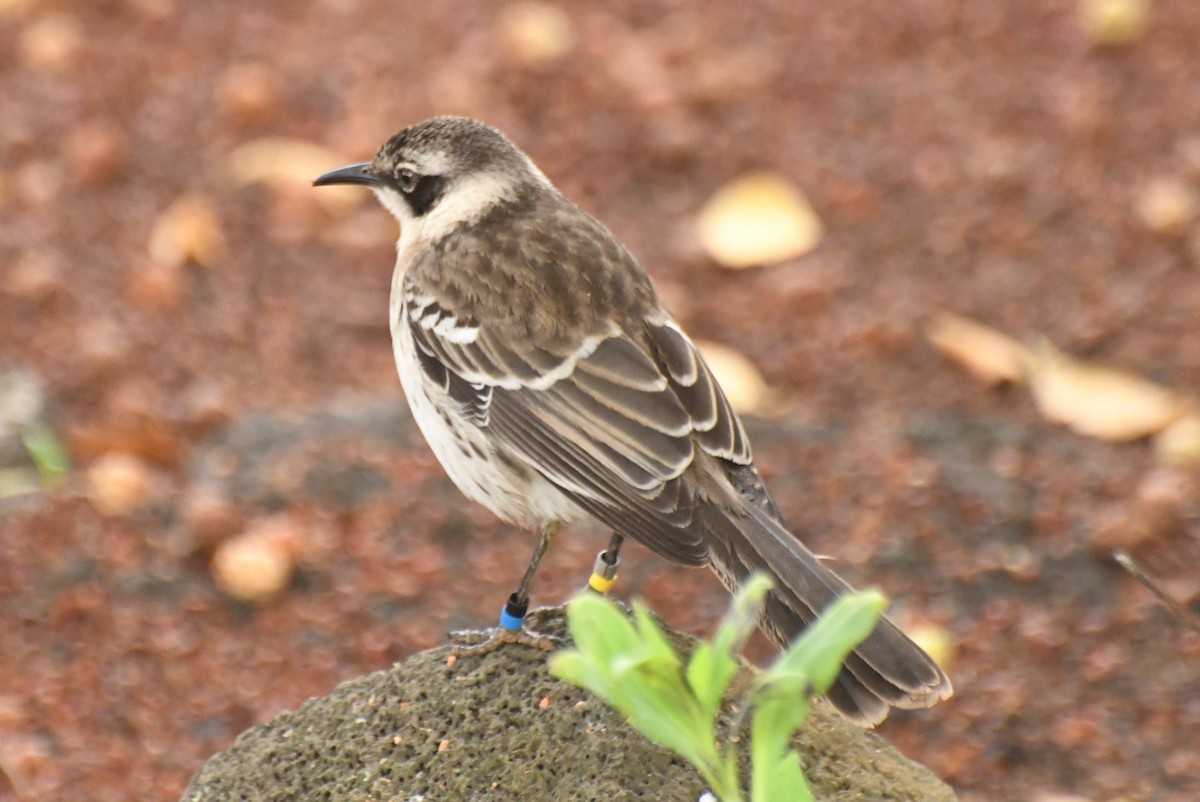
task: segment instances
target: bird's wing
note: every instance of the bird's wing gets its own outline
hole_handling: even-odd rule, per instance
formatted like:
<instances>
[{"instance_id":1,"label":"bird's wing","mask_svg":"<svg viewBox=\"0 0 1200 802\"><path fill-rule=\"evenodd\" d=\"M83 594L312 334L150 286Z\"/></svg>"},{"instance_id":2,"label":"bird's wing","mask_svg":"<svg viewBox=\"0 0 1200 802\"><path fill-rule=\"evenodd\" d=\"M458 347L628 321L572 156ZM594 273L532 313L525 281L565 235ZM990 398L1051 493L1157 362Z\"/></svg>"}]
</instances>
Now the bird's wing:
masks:
<instances>
[{"instance_id":1,"label":"bird's wing","mask_svg":"<svg viewBox=\"0 0 1200 802\"><path fill-rule=\"evenodd\" d=\"M701 532L690 526L698 499L693 463L701 451L737 472L753 471L750 448L740 422L694 344L671 320L645 323L643 331L627 332L614 323L606 332L580 339L573 351L553 350L498 334L485 323L460 319L410 287L404 300L409 306L408 321L422 368L478 426L486 427L498 441L607 525L638 540L669 559L695 565L707 563L708 549Z\"/></svg>"}]
</instances>

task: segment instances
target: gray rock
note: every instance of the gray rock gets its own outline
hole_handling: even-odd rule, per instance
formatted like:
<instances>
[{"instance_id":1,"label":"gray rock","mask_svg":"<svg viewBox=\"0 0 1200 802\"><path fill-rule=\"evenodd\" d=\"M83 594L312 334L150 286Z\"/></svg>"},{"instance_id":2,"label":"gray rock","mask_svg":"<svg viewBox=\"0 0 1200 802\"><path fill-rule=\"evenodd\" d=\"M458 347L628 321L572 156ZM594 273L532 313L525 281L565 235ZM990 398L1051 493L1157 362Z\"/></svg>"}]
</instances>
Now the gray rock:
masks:
<instances>
[{"instance_id":1,"label":"gray rock","mask_svg":"<svg viewBox=\"0 0 1200 802\"><path fill-rule=\"evenodd\" d=\"M616 713L581 690L554 680L546 670L546 652L512 645L484 656L464 656L448 666L448 646L420 653L393 667L349 682L241 735L230 749L211 758L191 782L182 799L186 802L378 801L387 802L473 800L574 800L696 802L705 790L703 781L684 761L640 736ZM848 723L824 703L816 705L797 741L815 798L824 802L953 802L955 794L927 770L902 756L880 737ZM538 630L562 633L564 625L560 609L544 611ZM749 669L734 684L734 691L752 680ZM684 648L691 640L679 635Z\"/></svg>"}]
</instances>

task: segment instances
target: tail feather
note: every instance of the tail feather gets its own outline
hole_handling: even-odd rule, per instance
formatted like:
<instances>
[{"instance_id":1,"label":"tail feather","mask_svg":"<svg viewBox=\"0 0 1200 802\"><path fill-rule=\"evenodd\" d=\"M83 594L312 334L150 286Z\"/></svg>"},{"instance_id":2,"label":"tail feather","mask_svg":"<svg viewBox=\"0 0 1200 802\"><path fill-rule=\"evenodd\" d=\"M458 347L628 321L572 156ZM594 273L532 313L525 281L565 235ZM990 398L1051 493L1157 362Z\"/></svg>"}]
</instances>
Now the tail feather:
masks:
<instances>
[{"instance_id":1,"label":"tail feather","mask_svg":"<svg viewBox=\"0 0 1200 802\"><path fill-rule=\"evenodd\" d=\"M781 647L788 645L826 606L853 589L765 511L750 507L744 517L732 517L711 504L704 515L713 568L729 588L734 589L754 571L765 571L776 582L766 601L762 626L767 635ZM886 617L882 618L871 635L850 654L828 698L842 713L868 727L885 719L889 708L926 708L953 694L950 681L933 660Z\"/></svg>"}]
</instances>

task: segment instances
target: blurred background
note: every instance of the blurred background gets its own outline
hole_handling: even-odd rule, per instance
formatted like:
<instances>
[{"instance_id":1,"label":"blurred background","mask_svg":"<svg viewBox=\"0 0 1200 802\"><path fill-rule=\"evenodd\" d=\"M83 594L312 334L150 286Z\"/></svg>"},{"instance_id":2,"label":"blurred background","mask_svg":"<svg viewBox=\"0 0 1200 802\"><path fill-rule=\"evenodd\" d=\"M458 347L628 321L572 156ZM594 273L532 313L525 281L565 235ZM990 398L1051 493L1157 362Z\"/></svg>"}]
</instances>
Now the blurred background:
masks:
<instances>
[{"instance_id":1,"label":"blurred background","mask_svg":"<svg viewBox=\"0 0 1200 802\"><path fill-rule=\"evenodd\" d=\"M937 653L955 680L956 698L930 711L894 714L880 731L971 800L1186 800L1200 782L1200 639L1185 617L1200 588L1200 425L1193 414L1200 389L1200 6L1193 0L968 0L694 3L671 0L568 2L0 0L0 799L174 800L204 760L247 727L442 640L447 628L492 625L534 542L458 496L411 425L392 363L386 305L397 226L363 191L311 190L320 171L367 158L400 127L438 113L467 113L502 128L573 198L607 223L644 263L682 324L708 348L747 415L759 462L789 522L856 584L881 586L893 599L893 617ZM727 601L708 572L683 571L629 547L618 593L643 596L674 626L702 633ZM582 525L557 541L534 595L558 602L582 584L607 534ZM1170 611L1111 557L1123 547L1184 611Z\"/></svg>"}]
</instances>

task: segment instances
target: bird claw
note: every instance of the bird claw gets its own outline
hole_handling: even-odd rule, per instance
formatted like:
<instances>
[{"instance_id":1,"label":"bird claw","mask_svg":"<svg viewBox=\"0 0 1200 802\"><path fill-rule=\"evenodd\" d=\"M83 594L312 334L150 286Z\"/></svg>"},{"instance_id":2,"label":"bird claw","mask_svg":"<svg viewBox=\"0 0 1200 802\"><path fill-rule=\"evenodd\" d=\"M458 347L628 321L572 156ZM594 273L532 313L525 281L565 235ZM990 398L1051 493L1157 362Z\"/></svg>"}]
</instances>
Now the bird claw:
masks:
<instances>
[{"instance_id":1,"label":"bird claw","mask_svg":"<svg viewBox=\"0 0 1200 802\"><path fill-rule=\"evenodd\" d=\"M458 656L474 655L479 656L489 654L509 644L515 644L546 651L552 651L567 645L568 639L559 635L539 631L539 624L554 617L554 610L547 608L540 608L530 612L525 616L519 629L514 630L503 626L479 630L462 630L449 632L449 639L456 644L452 648L452 653Z\"/></svg>"},{"instance_id":2,"label":"bird claw","mask_svg":"<svg viewBox=\"0 0 1200 802\"><path fill-rule=\"evenodd\" d=\"M515 631L500 627L495 627L484 630L462 630L449 633L449 637L454 643L451 650L456 657L487 655L511 644L515 644L546 651L553 651L565 645L565 640L558 636L534 631L523 628Z\"/></svg>"}]
</instances>

